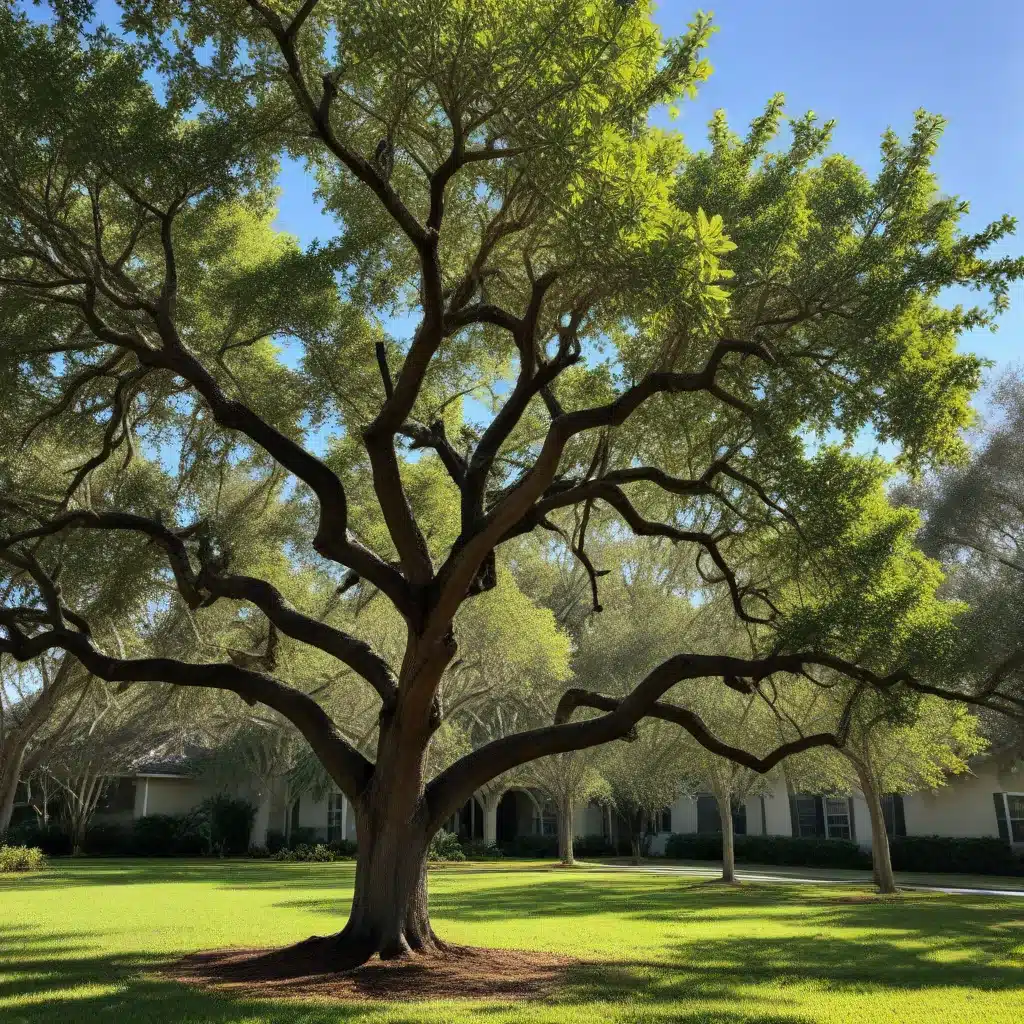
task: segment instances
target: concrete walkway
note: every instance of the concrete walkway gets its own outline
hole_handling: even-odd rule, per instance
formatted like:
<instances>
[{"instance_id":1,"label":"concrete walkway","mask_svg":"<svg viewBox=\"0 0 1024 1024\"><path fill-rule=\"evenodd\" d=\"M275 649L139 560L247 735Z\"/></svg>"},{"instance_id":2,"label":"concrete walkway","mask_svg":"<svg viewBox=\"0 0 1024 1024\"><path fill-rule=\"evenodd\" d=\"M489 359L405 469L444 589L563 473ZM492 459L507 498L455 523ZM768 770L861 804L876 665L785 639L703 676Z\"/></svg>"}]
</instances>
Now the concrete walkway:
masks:
<instances>
[{"instance_id":1,"label":"concrete walkway","mask_svg":"<svg viewBox=\"0 0 1024 1024\"><path fill-rule=\"evenodd\" d=\"M895 872L897 884L901 889L933 891L951 894L995 896L1024 898L1024 878L987 877L983 876ZM737 868L736 875L741 881L807 884L872 885L871 872L844 869L802 868L751 865ZM638 865L627 862L589 862L588 866L594 870L620 871L675 875L695 878L715 878L719 873L719 868L708 863L680 862L663 862L651 860Z\"/></svg>"}]
</instances>

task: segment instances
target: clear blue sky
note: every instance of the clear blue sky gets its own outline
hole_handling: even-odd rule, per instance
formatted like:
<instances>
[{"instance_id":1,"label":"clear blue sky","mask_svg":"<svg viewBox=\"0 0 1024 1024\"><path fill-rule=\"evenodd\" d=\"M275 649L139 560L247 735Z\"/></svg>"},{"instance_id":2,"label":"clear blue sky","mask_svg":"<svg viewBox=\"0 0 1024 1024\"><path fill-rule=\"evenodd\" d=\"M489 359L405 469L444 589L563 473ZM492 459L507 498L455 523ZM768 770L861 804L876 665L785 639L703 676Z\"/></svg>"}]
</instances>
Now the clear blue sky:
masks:
<instances>
[{"instance_id":1,"label":"clear blue sky","mask_svg":"<svg viewBox=\"0 0 1024 1024\"><path fill-rule=\"evenodd\" d=\"M686 103L676 124L693 148L703 143L706 123L714 109L724 107L735 127L742 128L776 91L786 93L788 109L794 116L812 108L824 119L838 120L834 145L870 170L877 168L879 136L890 125L903 135L911 128L913 111L921 107L943 115L950 121L937 163L943 191L971 201L970 230L1007 212L1024 220L1024 0L806 0L724 0L709 7L719 28L707 53L715 70L696 100ZM298 167L287 167L281 177L284 188L278 224L308 241L333 229L310 202L311 187ZM1015 285L1012 306L997 334L975 332L968 346L1004 367L1024 356L1024 286ZM666 33L679 33L697 8L684 0L662 0L657 16ZM1003 248L1008 253L1024 252L1024 234Z\"/></svg>"}]
</instances>

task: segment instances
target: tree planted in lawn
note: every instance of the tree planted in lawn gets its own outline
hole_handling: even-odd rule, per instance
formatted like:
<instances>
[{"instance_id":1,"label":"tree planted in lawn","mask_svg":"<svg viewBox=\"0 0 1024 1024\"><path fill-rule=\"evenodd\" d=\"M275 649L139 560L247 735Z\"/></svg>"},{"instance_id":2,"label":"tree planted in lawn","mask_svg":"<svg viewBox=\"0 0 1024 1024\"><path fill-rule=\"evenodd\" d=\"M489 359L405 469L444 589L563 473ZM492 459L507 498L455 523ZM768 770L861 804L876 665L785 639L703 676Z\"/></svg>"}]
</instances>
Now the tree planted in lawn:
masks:
<instances>
[{"instance_id":1,"label":"tree planted in lawn","mask_svg":"<svg viewBox=\"0 0 1024 1024\"><path fill-rule=\"evenodd\" d=\"M2 591L0 652L24 662L58 650L103 680L217 688L272 708L298 727L354 808L360 841L351 918L334 942L339 966L433 948L423 862L430 837L479 786L524 762L625 737L677 682L701 679L741 690L822 665L880 691L949 690L895 668L859 665L818 644L778 645L760 658L680 652L652 669L623 699L570 690L550 725L504 736L465 755L427 782L426 751L445 717L440 684L456 658L459 610L495 588L512 542L540 530L574 553L590 574L596 608L601 570L587 554L588 525L599 511L633 533L689 546L708 585L727 589L739 619L768 626L781 619L772 583L748 559L769 531L801 529L803 542L817 544L857 483L847 461L805 452L806 432L874 430L910 468L956 456L979 361L956 352L957 337L992 314L936 304L941 289L956 283L990 292L997 310L1023 265L984 254L1013 227L1007 218L972 236L957 230L964 205L939 193L929 167L942 120L922 113L908 142L886 133L876 178L828 150L832 125L801 116L780 149L781 100L776 97L741 139L716 115L707 152L689 152L678 135L647 124L652 107L677 104L707 75L704 16L680 39L663 40L646 5L590 0L320 2L124 2L129 40L84 30L64 3L52 27L35 26L6 6L0 14L0 226ZM162 557L168 592L136 615L140 644L162 614L269 619L266 648L251 656L185 662L168 650L136 656L93 628L80 608L111 566ZM352 744L328 683L285 681L274 670L274 634L365 681L380 704L374 758ZM283 153L308 162L335 234L304 252L272 228L275 172ZM288 599L290 574L313 576L347 608L355 592L389 608L403 636L397 659L360 634ZM258 535L259 502L225 517L220 492L231 477L286 485L290 524ZM764 772L795 751L840 742L834 733L799 737L761 756L717 739L694 712L675 716L707 748ZM20 457L22 438L41 430L54 454L40 476ZM582 703L605 713L570 722Z\"/></svg>"}]
</instances>

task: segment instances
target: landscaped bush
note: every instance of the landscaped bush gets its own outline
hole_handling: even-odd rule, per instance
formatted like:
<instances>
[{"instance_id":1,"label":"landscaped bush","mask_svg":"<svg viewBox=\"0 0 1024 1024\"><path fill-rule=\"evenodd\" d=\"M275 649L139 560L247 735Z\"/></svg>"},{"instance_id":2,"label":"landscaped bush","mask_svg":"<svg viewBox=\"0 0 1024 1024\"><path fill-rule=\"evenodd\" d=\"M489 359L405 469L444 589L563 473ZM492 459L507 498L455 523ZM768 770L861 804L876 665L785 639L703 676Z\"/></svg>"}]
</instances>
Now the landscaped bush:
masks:
<instances>
[{"instance_id":1,"label":"landscaped bush","mask_svg":"<svg viewBox=\"0 0 1024 1024\"><path fill-rule=\"evenodd\" d=\"M458 836L442 829L436 833L429 844L427 858L431 861L466 861L466 856L459 841Z\"/></svg>"},{"instance_id":2,"label":"landscaped bush","mask_svg":"<svg viewBox=\"0 0 1024 1024\"><path fill-rule=\"evenodd\" d=\"M223 794L218 794L203 801L198 810L204 816L208 838L208 853L217 856L241 856L247 852L257 810L256 806L248 800Z\"/></svg>"},{"instance_id":3,"label":"landscaped bush","mask_svg":"<svg viewBox=\"0 0 1024 1024\"><path fill-rule=\"evenodd\" d=\"M461 847L466 859L471 860L495 860L504 858L503 852L497 845L483 840L472 840L461 843Z\"/></svg>"},{"instance_id":4,"label":"landscaped bush","mask_svg":"<svg viewBox=\"0 0 1024 1024\"><path fill-rule=\"evenodd\" d=\"M5 841L9 846L38 848L47 856L69 856L72 851L72 842L69 832L61 825L54 822L41 827L36 819L29 819L8 830Z\"/></svg>"},{"instance_id":5,"label":"landscaped bush","mask_svg":"<svg viewBox=\"0 0 1024 1024\"><path fill-rule=\"evenodd\" d=\"M42 850L34 847L16 846L0 846L0 873L19 873L42 870L46 865L46 859Z\"/></svg>"},{"instance_id":6,"label":"landscaped bush","mask_svg":"<svg viewBox=\"0 0 1024 1024\"><path fill-rule=\"evenodd\" d=\"M97 856L130 856L135 853L133 832L131 828L125 825L117 824L98 824L87 827L82 847L82 852L88 855Z\"/></svg>"},{"instance_id":7,"label":"landscaped bush","mask_svg":"<svg viewBox=\"0 0 1024 1024\"><path fill-rule=\"evenodd\" d=\"M317 830L311 827L297 827L292 829L287 842L287 844L292 850L299 846L312 846L318 841Z\"/></svg>"},{"instance_id":8,"label":"landscaped bush","mask_svg":"<svg viewBox=\"0 0 1024 1024\"><path fill-rule=\"evenodd\" d=\"M1015 854L1007 842L997 838L973 837L908 836L894 838L890 842L893 869L908 871L965 873L1005 875L1024 875L1024 858Z\"/></svg>"},{"instance_id":9,"label":"landscaped bush","mask_svg":"<svg viewBox=\"0 0 1024 1024\"><path fill-rule=\"evenodd\" d=\"M870 852L861 848L854 842L845 840L775 836L735 836L735 855L737 862L795 866L847 868L871 868ZM721 860L721 835L712 833L671 834L666 842L665 856L674 859Z\"/></svg>"},{"instance_id":10,"label":"landscaped bush","mask_svg":"<svg viewBox=\"0 0 1024 1024\"><path fill-rule=\"evenodd\" d=\"M618 852L614 844L607 838L600 834L590 834L588 835L575 837L573 847L575 856L583 859L590 858L615 856ZM626 852L628 852L628 842L626 843Z\"/></svg>"},{"instance_id":11,"label":"landscaped bush","mask_svg":"<svg viewBox=\"0 0 1024 1024\"><path fill-rule=\"evenodd\" d=\"M268 830L266 840L266 847L270 854L275 854L286 848L288 844L284 832L277 830Z\"/></svg>"},{"instance_id":12,"label":"landscaped bush","mask_svg":"<svg viewBox=\"0 0 1024 1024\"><path fill-rule=\"evenodd\" d=\"M528 835L520 836L501 844L502 851L506 857L519 858L542 859L557 857L558 843L556 836Z\"/></svg>"},{"instance_id":13,"label":"landscaped bush","mask_svg":"<svg viewBox=\"0 0 1024 1024\"><path fill-rule=\"evenodd\" d=\"M358 852L358 847L356 842L347 840L336 840L328 843L328 847L335 855L338 860L355 859Z\"/></svg>"},{"instance_id":14,"label":"landscaped bush","mask_svg":"<svg viewBox=\"0 0 1024 1024\"><path fill-rule=\"evenodd\" d=\"M280 862L297 862L326 863L353 859L353 854L346 851L342 852L339 848L343 844L329 844L317 843L312 845L306 844L301 844L292 849L281 850L273 855L273 859ZM355 844L344 844L350 846Z\"/></svg>"}]
</instances>

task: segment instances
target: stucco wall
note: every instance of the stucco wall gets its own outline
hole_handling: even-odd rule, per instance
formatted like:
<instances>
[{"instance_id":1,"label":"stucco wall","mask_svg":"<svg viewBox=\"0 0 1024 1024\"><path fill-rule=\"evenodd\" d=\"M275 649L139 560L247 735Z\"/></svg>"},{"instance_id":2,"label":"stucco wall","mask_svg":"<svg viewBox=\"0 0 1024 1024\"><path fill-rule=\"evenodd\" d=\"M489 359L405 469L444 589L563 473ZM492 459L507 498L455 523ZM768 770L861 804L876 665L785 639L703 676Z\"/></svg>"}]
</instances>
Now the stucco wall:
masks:
<instances>
[{"instance_id":1,"label":"stucco wall","mask_svg":"<svg viewBox=\"0 0 1024 1024\"><path fill-rule=\"evenodd\" d=\"M136 784L134 817L158 814L178 815L189 811L215 792L215 787L197 780L189 779L150 777L137 778Z\"/></svg>"},{"instance_id":2,"label":"stucco wall","mask_svg":"<svg viewBox=\"0 0 1024 1024\"><path fill-rule=\"evenodd\" d=\"M999 836L993 794L997 792L1024 792L1024 770L1000 772L994 762L981 762L975 765L973 773L950 780L948 785L937 790L910 794L904 796L904 810L908 835L981 836Z\"/></svg>"}]
</instances>

